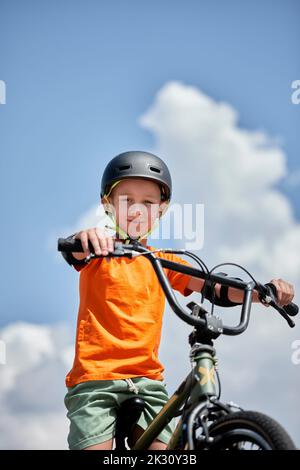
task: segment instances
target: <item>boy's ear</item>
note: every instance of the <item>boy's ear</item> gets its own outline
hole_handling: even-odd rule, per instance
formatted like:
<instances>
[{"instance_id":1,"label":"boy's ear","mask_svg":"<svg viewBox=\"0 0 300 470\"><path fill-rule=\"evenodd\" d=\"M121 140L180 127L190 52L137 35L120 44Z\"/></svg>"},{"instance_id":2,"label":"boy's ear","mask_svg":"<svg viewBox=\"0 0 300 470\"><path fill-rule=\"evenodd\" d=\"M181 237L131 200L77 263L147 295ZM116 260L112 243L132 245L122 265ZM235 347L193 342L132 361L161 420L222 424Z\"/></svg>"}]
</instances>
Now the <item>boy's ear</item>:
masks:
<instances>
[{"instance_id":1,"label":"boy's ear","mask_svg":"<svg viewBox=\"0 0 300 470\"><path fill-rule=\"evenodd\" d=\"M112 202L111 202L109 197L105 196L101 198L101 202L103 205L106 212L111 208L112 204Z\"/></svg>"}]
</instances>

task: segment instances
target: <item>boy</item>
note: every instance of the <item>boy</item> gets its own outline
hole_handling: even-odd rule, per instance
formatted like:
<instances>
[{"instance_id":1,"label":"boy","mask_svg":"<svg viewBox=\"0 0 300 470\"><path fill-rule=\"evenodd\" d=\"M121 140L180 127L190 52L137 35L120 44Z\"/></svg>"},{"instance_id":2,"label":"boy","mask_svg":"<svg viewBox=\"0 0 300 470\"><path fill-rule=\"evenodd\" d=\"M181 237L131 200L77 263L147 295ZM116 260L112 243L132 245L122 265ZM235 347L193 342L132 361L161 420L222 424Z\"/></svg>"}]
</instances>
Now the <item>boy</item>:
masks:
<instances>
[{"instance_id":1,"label":"boy","mask_svg":"<svg viewBox=\"0 0 300 470\"><path fill-rule=\"evenodd\" d=\"M132 393L139 393L146 402L146 407L135 428L132 438L133 444L168 400L162 373L164 369L157 357L161 334L162 320L165 303L164 294L149 260L142 256L135 258L104 258L113 248L113 239L105 229L92 228L78 232L73 237L81 240L84 253L63 254L68 263L80 272L80 302L77 326L75 358L72 369L66 377L67 392L65 399L70 425L68 440L70 449L101 450L112 449L117 406ZM150 153L133 151L122 153L110 161L104 172L101 185L101 200L114 223L116 231L116 239L126 243L136 239L150 249L155 249L147 245L147 236L168 207L172 192L171 176L165 163L158 157ZM172 287L187 297L194 291L201 292L204 280L165 269ZM273 280L278 292L278 302L282 305L290 303L293 297L293 286L281 280ZM150 446L149 450L165 450L174 428L173 419ZM227 304L242 303L242 293L235 289L228 289ZM173 254L157 253L157 256L188 265L187 261ZM93 245L95 253L104 257L87 261L89 240ZM259 302L258 295L254 292L252 301ZM219 299L220 291L218 284L215 289Z\"/></svg>"}]
</instances>

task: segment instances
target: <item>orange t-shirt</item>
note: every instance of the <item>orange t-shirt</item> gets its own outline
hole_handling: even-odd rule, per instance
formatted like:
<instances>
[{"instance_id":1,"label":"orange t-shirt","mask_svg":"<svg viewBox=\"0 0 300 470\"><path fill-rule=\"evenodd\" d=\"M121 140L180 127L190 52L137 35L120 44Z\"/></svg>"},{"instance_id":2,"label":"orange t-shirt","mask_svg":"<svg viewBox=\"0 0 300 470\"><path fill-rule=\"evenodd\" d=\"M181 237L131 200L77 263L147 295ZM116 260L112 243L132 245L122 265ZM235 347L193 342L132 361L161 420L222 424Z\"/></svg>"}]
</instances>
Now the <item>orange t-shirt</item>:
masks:
<instances>
[{"instance_id":1,"label":"orange t-shirt","mask_svg":"<svg viewBox=\"0 0 300 470\"><path fill-rule=\"evenodd\" d=\"M71 387L81 382L92 380L112 380L146 376L151 379L164 380L162 373L164 369L158 358L158 350L161 338L162 322L165 305L165 295L149 259L143 256L139 256L135 258L97 258L82 266L74 266L76 270L80 271L80 301L77 325L75 355L73 366L66 378L66 387ZM192 276L163 268L173 288L186 296L190 295L192 291L187 286ZM191 266L191 264L174 254L156 253L156 256ZM154 247L147 246L148 249L154 250Z\"/></svg>"}]
</instances>

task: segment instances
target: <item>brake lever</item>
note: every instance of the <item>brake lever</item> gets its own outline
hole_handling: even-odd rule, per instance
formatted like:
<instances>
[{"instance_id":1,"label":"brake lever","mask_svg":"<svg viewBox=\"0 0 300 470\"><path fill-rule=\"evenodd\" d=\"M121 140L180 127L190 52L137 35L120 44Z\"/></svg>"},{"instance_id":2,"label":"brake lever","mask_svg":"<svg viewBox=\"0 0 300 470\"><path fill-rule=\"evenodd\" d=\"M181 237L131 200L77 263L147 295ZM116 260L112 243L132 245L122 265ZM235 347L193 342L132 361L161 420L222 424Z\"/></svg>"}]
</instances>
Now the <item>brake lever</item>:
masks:
<instances>
[{"instance_id":1,"label":"brake lever","mask_svg":"<svg viewBox=\"0 0 300 470\"><path fill-rule=\"evenodd\" d=\"M268 304L278 311L281 316L286 320L288 324L291 328L295 327L295 325L294 321L293 321L282 307L278 306L278 304L273 301L272 301Z\"/></svg>"},{"instance_id":2,"label":"brake lever","mask_svg":"<svg viewBox=\"0 0 300 470\"><path fill-rule=\"evenodd\" d=\"M291 328L295 327L295 323L294 322L289 316L285 309L286 307L284 308L279 306L276 301L277 298L276 293L277 295L277 290L275 285L271 283L267 283L259 288L259 291L262 296L263 301L278 311L279 314L286 320L288 324ZM264 293L261 292L262 288L264 289ZM296 310L296 313L293 313L294 315L298 313Z\"/></svg>"}]
</instances>

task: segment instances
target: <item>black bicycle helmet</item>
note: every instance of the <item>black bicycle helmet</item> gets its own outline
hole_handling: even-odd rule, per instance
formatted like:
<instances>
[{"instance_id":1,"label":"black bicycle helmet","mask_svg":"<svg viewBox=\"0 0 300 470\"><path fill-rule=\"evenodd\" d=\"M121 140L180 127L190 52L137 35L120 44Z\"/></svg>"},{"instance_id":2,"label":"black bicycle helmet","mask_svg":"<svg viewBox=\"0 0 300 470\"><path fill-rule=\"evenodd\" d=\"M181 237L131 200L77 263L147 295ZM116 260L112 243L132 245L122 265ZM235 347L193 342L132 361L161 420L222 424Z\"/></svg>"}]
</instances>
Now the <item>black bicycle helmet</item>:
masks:
<instances>
[{"instance_id":1,"label":"black bicycle helmet","mask_svg":"<svg viewBox=\"0 0 300 470\"><path fill-rule=\"evenodd\" d=\"M105 196L114 182L124 179L131 178L144 178L159 183L162 189L162 201L168 201L171 199L172 191L172 185L171 176L167 166L159 157L148 152L140 151L128 151L120 154L113 158L107 165L102 176L101 187L101 198Z\"/></svg>"}]
</instances>

